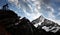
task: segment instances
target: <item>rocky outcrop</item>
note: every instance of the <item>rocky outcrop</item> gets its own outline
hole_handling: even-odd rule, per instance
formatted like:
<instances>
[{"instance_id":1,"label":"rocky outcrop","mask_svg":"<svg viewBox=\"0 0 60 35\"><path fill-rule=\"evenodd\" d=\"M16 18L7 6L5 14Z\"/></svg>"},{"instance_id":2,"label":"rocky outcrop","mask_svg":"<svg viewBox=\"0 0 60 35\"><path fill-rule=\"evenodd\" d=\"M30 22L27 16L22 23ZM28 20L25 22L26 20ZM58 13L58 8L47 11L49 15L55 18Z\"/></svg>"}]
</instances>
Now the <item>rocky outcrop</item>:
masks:
<instances>
[{"instance_id":1,"label":"rocky outcrop","mask_svg":"<svg viewBox=\"0 0 60 35\"><path fill-rule=\"evenodd\" d=\"M44 16L40 16L40 17L32 21L32 24L33 22L36 27L35 23L36 24L38 24L37 28L39 29L43 29L47 32L51 32L55 33L59 31L60 29L60 25L59 25L56 23L43 17ZM39 25L40 24L42 25Z\"/></svg>"}]
</instances>

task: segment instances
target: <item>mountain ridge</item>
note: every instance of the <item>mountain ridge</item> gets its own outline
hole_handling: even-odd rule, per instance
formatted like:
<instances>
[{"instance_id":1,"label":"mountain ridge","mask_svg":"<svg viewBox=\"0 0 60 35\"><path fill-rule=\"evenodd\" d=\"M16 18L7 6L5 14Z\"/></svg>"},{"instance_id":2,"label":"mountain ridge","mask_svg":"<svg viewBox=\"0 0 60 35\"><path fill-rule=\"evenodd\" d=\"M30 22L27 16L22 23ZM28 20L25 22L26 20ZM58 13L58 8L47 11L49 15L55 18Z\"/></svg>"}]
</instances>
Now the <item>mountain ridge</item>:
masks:
<instances>
[{"instance_id":1,"label":"mountain ridge","mask_svg":"<svg viewBox=\"0 0 60 35\"><path fill-rule=\"evenodd\" d=\"M32 21L33 25L39 29L40 29L40 27L46 31L46 32L50 32L48 31L52 32L57 33L55 32L60 31L60 25L59 24L54 22L54 21L49 20L45 18L41 15L40 17ZM40 25L39 26L39 24L40 24Z\"/></svg>"}]
</instances>

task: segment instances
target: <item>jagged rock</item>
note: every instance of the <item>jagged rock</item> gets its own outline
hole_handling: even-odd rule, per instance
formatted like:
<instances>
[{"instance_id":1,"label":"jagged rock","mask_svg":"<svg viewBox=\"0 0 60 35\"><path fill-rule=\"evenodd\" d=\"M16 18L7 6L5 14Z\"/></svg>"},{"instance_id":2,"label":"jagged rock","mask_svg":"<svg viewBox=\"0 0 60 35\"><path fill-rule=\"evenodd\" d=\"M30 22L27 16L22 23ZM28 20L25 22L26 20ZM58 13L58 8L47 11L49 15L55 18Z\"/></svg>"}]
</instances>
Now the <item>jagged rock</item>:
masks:
<instances>
[{"instance_id":1,"label":"jagged rock","mask_svg":"<svg viewBox=\"0 0 60 35\"><path fill-rule=\"evenodd\" d=\"M37 24L43 22L45 18L41 15L40 17L32 21L33 24Z\"/></svg>"},{"instance_id":2,"label":"jagged rock","mask_svg":"<svg viewBox=\"0 0 60 35\"><path fill-rule=\"evenodd\" d=\"M58 24L50 20L46 19L46 18L44 18L43 16L40 16L40 17L32 21L32 23L34 23L34 24L38 24L38 26L37 26L38 29L43 29L44 28L45 31L48 32L49 31L49 32L53 32L54 33L58 32L60 30L60 25L58 25ZM41 24L40 26L39 24ZM38 24L39 23L39 24ZM36 26L36 25L35 25Z\"/></svg>"}]
</instances>

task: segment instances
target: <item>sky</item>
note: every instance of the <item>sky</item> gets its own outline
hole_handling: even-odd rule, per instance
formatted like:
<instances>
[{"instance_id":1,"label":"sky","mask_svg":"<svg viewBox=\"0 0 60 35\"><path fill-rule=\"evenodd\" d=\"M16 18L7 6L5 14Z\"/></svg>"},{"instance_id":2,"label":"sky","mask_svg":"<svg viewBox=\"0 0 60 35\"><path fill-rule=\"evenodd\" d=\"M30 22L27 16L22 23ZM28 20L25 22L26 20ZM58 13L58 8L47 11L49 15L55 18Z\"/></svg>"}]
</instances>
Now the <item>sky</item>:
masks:
<instances>
[{"instance_id":1,"label":"sky","mask_svg":"<svg viewBox=\"0 0 60 35\"><path fill-rule=\"evenodd\" d=\"M13 10L14 12L18 14L18 16L25 17L29 19L31 21L32 21L36 19L41 15L45 17L45 18L55 22L59 24L60 24L60 0L0 0L0 8L3 8L1 7L7 3L9 4L9 9Z\"/></svg>"}]
</instances>

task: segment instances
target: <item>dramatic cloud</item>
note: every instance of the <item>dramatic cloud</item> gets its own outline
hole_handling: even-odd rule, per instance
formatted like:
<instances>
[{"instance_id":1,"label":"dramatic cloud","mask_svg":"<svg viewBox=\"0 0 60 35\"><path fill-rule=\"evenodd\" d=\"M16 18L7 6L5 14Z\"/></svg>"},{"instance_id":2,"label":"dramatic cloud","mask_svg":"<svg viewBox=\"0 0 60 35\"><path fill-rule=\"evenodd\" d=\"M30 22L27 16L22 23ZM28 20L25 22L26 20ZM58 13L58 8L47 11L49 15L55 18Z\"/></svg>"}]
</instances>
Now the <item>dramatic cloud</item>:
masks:
<instances>
[{"instance_id":1,"label":"dramatic cloud","mask_svg":"<svg viewBox=\"0 0 60 35\"><path fill-rule=\"evenodd\" d=\"M54 22L59 23L60 22L60 20L55 19L57 18L56 15L58 16L58 15L60 15L60 12L58 13L57 9L60 10L59 5L58 6L55 4L55 1L57 4L58 2L60 3L60 0L8 0L9 3L11 3L13 5L13 4L16 5L16 6L18 9L22 9L22 11L25 15L24 16L27 17L31 21L39 17L41 15L45 16L48 19L54 21ZM58 8L59 8L59 9ZM41 10L42 10L42 11ZM55 13L55 14L54 14ZM58 14L57 14L58 13Z\"/></svg>"},{"instance_id":2,"label":"dramatic cloud","mask_svg":"<svg viewBox=\"0 0 60 35\"><path fill-rule=\"evenodd\" d=\"M46 7L44 8L48 10L45 10L49 12L47 12L48 14L47 20L48 19L57 23L60 25L60 18L57 17L60 16L60 8L59 7L60 0L56 0L52 2L48 1L48 2L44 0L44 4ZM52 6L59 6L57 7L53 8L55 7ZM55 15L52 13L57 13ZM54 3L58 3L58 5L56 4ZM59 11L59 12L57 11L58 9ZM51 1L52 1L53 0L51 0ZM46 2L47 2L47 3L46 4ZM47 4L48 3L50 4ZM57 9L56 10L56 8L57 8ZM57 16L56 17L56 15L57 15ZM59 20L58 21L58 19L59 19Z\"/></svg>"},{"instance_id":3,"label":"dramatic cloud","mask_svg":"<svg viewBox=\"0 0 60 35\"><path fill-rule=\"evenodd\" d=\"M54 10L54 8L50 6L47 6L47 10L45 10L49 12L48 15L49 18L55 18L54 14L53 16Z\"/></svg>"},{"instance_id":4,"label":"dramatic cloud","mask_svg":"<svg viewBox=\"0 0 60 35\"><path fill-rule=\"evenodd\" d=\"M40 5L41 5L39 0L7 0L12 4L13 3L15 5L20 9L22 9L26 16L24 17L26 17L30 20L32 21L33 20L37 18L42 14L40 13L39 12L40 8L41 9Z\"/></svg>"},{"instance_id":5,"label":"dramatic cloud","mask_svg":"<svg viewBox=\"0 0 60 35\"><path fill-rule=\"evenodd\" d=\"M8 0L10 3L18 5L19 1L18 3L18 0Z\"/></svg>"}]
</instances>

